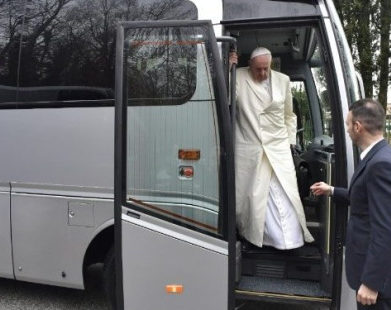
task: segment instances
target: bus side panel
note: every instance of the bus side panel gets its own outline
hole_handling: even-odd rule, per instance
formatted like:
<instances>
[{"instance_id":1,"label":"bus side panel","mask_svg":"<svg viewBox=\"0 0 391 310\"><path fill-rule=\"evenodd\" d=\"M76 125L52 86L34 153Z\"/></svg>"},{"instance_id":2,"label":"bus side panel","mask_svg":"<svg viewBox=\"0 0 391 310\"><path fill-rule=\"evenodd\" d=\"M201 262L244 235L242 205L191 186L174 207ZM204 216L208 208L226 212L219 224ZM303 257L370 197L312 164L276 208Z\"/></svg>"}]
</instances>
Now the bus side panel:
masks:
<instances>
[{"instance_id":1,"label":"bus side panel","mask_svg":"<svg viewBox=\"0 0 391 310\"><path fill-rule=\"evenodd\" d=\"M98 227L113 217L113 204L112 200L96 199L90 199L13 193L12 197L13 217L13 233L15 276L17 280L21 280L75 288L84 288L82 267L86 250Z\"/></svg>"},{"instance_id":2,"label":"bus side panel","mask_svg":"<svg viewBox=\"0 0 391 310\"><path fill-rule=\"evenodd\" d=\"M14 271L16 279L83 289L83 275L82 271L85 252L100 226L113 218L113 108L93 108L70 108L18 110L3 110L0 116L0 131L7 134L0 135L1 181L11 183L12 190L11 195ZM1 221L9 220L9 217L1 215ZM1 224L2 231L6 230L7 224ZM2 246L1 256L6 252Z\"/></svg>"},{"instance_id":3,"label":"bus side panel","mask_svg":"<svg viewBox=\"0 0 391 310\"><path fill-rule=\"evenodd\" d=\"M13 274L12 257L11 239L10 216L10 195L9 184L7 188L4 183L4 185L0 186L0 250L0 276L7 278L14 278Z\"/></svg>"},{"instance_id":4,"label":"bus side panel","mask_svg":"<svg viewBox=\"0 0 391 310\"><path fill-rule=\"evenodd\" d=\"M114 108L94 108L64 108L20 110L3 110L0 115L0 131L5 134L0 135L1 181L6 182L16 182L36 184L55 184L107 188L113 189L113 183L114 113Z\"/></svg>"},{"instance_id":5,"label":"bus side panel","mask_svg":"<svg viewBox=\"0 0 391 310\"><path fill-rule=\"evenodd\" d=\"M171 309L176 310L221 309L227 309L227 295L228 279L227 275L228 265L228 258L226 254L189 242L181 233L179 239L175 236L169 234L174 232L168 229L162 231L154 230L154 226L146 227L124 220L122 224L123 240L124 244L122 258L131 257L136 258L124 265L123 274L125 301L124 309ZM166 290L171 285L181 286L183 291L176 294Z\"/></svg>"}]
</instances>

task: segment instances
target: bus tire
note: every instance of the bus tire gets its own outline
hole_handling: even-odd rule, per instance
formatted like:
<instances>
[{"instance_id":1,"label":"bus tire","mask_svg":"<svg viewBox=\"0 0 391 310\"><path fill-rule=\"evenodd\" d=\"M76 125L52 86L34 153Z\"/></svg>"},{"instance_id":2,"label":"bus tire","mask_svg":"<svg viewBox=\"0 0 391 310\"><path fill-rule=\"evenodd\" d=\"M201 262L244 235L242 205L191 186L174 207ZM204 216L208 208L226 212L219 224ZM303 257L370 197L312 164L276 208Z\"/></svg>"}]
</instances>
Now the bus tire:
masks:
<instances>
[{"instance_id":1,"label":"bus tire","mask_svg":"<svg viewBox=\"0 0 391 310\"><path fill-rule=\"evenodd\" d=\"M105 259L104 263L103 272L103 286L104 290L108 303L111 307L111 309L116 309L116 296L115 283L116 279L115 272L115 263L114 246L112 246L108 252Z\"/></svg>"}]
</instances>

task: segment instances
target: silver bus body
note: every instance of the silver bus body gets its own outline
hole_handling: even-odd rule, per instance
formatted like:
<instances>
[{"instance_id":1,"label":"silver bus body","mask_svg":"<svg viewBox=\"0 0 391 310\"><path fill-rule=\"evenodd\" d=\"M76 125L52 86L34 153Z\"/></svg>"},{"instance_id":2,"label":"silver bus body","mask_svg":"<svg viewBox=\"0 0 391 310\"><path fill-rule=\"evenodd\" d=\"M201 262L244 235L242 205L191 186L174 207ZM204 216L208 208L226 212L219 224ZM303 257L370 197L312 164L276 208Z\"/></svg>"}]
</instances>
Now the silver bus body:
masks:
<instances>
[{"instance_id":1,"label":"silver bus body","mask_svg":"<svg viewBox=\"0 0 391 310\"><path fill-rule=\"evenodd\" d=\"M317 284L321 293L306 298L301 292L269 294L267 289L262 292L255 292L238 283L233 297L230 287L232 280L228 274L231 264L232 247L226 239L214 237L220 224L219 209L221 187L219 183L220 157L219 113L214 105L207 103L217 100L205 49L197 45L194 92L186 104L166 106L133 106L127 115L127 199L140 208L145 204L160 208L157 214L188 217L202 225L196 229L187 229L195 223L177 225L150 214L132 210L122 215L122 289L125 309L153 309L161 307L175 309L229 309L235 301L274 299L280 302L318 302L326 304L332 309L350 309L354 299L343 275L341 260L336 259L344 241L324 236L324 224L333 230L332 219L319 215L320 221L309 222L309 226L319 230L322 266ZM84 285L84 273L89 264L106 261L107 255L114 245L114 139L115 117L112 85L100 86L23 86L17 85L0 85L0 153L1 163L0 186L0 276L12 279L82 289ZM337 101L323 114L321 104L312 105L313 137L304 145L309 156L318 156L315 165L322 164L320 169L343 170L343 175L330 177L334 184L346 186L354 168L353 146L344 129L344 121L350 103L359 97L356 77L344 34L332 1L241 1L229 0L208 2L201 0L186 1L195 7L198 20L210 20L216 36L226 35L237 36L239 52L245 55L260 42L249 40L253 37L266 37L264 42L280 58L284 72L290 75L292 81L305 86L308 102L320 102L321 91L308 81L321 66L309 55L289 53L298 64L306 62L307 67L286 66L286 47L273 45L273 36L291 38L304 36L306 41L289 44L316 48L315 40L324 52L319 55L329 62L324 64L326 82ZM198 293L179 301L168 298L164 289L148 297L148 286L152 280L160 287L179 282L186 278L185 290ZM177 159L179 150L201 150L201 160L188 162ZM329 163L318 151L333 144L333 138L342 149L329 151L338 159ZM219 43L221 62L227 67L227 47ZM178 172L190 165L195 174L190 180ZM333 258L325 245L327 241L335 249ZM145 263L151 266L149 275L144 271ZM81 92L88 95L86 100L78 97ZM198 271L194 274L188 270L189 266ZM139 62L139 66L155 64ZM334 273L327 270L339 266ZM326 119L332 119L330 129ZM159 2L145 1L146 5Z\"/></svg>"}]
</instances>

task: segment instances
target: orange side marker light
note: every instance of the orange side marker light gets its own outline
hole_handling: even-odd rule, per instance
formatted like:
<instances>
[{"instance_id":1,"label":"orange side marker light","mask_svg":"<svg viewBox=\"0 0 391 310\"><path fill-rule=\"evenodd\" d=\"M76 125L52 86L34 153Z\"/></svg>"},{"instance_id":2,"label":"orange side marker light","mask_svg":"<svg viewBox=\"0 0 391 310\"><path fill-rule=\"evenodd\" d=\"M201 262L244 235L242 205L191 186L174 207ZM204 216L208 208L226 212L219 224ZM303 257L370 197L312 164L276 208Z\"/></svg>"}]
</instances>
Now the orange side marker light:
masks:
<instances>
[{"instance_id":1,"label":"orange side marker light","mask_svg":"<svg viewBox=\"0 0 391 310\"><path fill-rule=\"evenodd\" d=\"M194 149L180 149L178 152L178 159L185 160L199 160L200 158L200 150Z\"/></svg>"},{"instance_id":2,"label":"orange side marker light","mask_svg":"<svg viewBox=\"0 0 391 310\"><path fill-rule=\"evenodd\" d=\"M166 293L169 294L182 294L183 292L183 285L178 285L174 284L176 285L166 285Z\"/></svg>"}]
</instances>

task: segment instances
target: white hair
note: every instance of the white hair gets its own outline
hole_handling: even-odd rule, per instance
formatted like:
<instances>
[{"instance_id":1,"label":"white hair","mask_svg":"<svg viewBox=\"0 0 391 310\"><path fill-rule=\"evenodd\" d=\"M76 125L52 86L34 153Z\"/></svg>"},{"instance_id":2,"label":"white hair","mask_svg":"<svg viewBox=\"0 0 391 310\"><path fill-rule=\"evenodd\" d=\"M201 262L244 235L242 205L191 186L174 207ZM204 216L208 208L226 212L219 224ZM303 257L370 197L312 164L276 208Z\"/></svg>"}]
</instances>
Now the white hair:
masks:
<instances>
[{"instance_id":1,"label":"white hair","mask_svg":"<svg viewBox=\"0 0 391 310\"><path fill-rule=\"evenodd\" d=\"M254 49L251 54L250 59L252 59L258 56L265 55L270 55L268 56L272 57L271 51L266 48L262 47L258 47Z\"/></svg>"}]
</instances>

